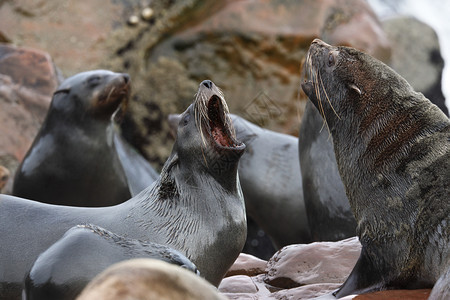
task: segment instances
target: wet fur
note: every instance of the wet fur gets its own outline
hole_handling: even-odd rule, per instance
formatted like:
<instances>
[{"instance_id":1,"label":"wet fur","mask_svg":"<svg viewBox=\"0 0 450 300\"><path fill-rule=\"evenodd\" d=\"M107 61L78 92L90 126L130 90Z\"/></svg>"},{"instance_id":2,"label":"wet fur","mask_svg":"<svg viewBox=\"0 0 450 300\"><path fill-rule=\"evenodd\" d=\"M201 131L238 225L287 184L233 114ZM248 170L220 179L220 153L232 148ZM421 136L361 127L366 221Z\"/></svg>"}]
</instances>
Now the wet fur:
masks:
<instances>
[{"instance_id":1,"label":"wet fur","mask_svg":"<svg viewBox=\"0 0 450 300\"><path fill-rule=\"evenodd\" d=\"M358 223L357 231L363 247L360 258L348 279L336 294L338 298L349 294L388 289L431 288L449 264L450 232L450 121L440 110L420 93L416 93L404 79L383 63L355 49L344 47L332 47L319 40L312 42L306 62L307 74L311 80L302 85L304 91L322 115L332 135L337 163L353 212ZM334 54L334 64L329 65L330 54Z\"/></svg>"}]
</instances>

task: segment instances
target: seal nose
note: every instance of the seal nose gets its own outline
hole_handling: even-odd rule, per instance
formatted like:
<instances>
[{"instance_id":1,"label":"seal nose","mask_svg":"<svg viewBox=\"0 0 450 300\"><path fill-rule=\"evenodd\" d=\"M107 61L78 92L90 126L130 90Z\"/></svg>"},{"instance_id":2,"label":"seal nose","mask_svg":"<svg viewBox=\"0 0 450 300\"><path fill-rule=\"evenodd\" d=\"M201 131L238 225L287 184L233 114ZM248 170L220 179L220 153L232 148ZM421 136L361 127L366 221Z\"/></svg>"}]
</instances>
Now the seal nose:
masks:
<instances>
[{"instance_id":1,"label":"seal nose","mask_svg":"<svg viewBox=\"0 0 450 300\"><path fill-rule=\"evenodd\" d=\"M311 44L317 44L321 46L331 46L329 45L323 41L317 38L315 38Z\"/></svg>"},{"instance_id":2,"label":"seal nose","mask_svg":"<svg viewBox=\"0 0 450 300\"><path fill-rule=\"evenodd\" d=\"M212 81L208 80L203 80L201 84L206 87L206 88L211 89L213 85Z\"/></svg>"},{"instance_id":3,"label":"seal nose","mask_svg":"<svg viewBox=\"0 0 450 300\"><path fill-rule=\"evenodd\" d=\"M125 84L127 84L130 80L130 76L127 74L122 74Z\"/></svg>"}]
</instances>

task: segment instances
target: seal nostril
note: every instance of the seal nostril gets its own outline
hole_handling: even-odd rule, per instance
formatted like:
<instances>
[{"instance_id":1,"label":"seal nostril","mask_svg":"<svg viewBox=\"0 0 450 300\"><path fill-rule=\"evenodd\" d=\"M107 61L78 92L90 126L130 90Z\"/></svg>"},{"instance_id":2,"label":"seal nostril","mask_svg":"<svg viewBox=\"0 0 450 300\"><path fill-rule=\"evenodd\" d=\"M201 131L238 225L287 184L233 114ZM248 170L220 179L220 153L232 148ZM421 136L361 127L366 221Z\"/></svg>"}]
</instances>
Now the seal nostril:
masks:
<instances>
[{"instance_id":1,"label":"seal nostril","mask_svg":"<svg viewBox=\"0 0 450 300\"><path fill-rule=\"evenodd\" d=\"M203 80L201 84L210 89L211 89L213 84L212 81L208 80Z\"/></svg>"},{"instance_id":2,"label":"seal nostril","mask_svg":"<svg viewBox=\"0 0 450 300\"><path fill-rule=\"evenodd\" d=\"M123 74L124 82L127 83L130 81L130 76L127 74Z\"/></svg>"}]
</instances>

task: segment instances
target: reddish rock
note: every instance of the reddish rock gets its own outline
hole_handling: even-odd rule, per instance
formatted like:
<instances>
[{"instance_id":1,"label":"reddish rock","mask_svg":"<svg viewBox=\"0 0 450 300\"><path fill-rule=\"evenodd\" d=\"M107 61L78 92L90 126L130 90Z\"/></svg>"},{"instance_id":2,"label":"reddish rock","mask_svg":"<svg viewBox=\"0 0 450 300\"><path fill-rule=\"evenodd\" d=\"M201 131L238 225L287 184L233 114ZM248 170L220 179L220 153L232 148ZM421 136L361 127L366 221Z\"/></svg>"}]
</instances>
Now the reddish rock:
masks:
<instances>
[{"instance_id":1,"label":"reddish rock","mask_svg":"<svg viewBox=\"0 0 450 300\"><path fill-rule=\"evenodd\" d=\"M301 1L237 0L204 1L200 0L158 1L110 1L96 0L87 2L50 0L46 1L17 0L7 1L0 6L0 27L5 38L18 45L25 45L47 50L66 77L87 69L102 68L129 73L133 81L134 96L129 108L129 113L122 126L127 139L153 161L162 164L169 154L173 141L169 136L169 126L165 124L168 113L181 113L190 102L200 80L211 79L223 89L232 112L258 120L258 124L274 130L297 134L299 121L303 111L306 98L299 99L300 64L313 38L320 37L330 43L338 43L355 46L383 59L389 58L389 45L373 12L364 0L305 0ZM148 5L154 13L149 20L139 20L135 26L126 25L130 15L139 16Z\"/></svg>"},{"instance_id":2,"label":"reddish rock","mask_svg":"<svg viewBox=\"0 0 450 300\"><path fill-rule=\"evenodd\" d=\"M237 275L255 276L259 274L265 273L267 262L249 254L241 253L235 262L229 270L225 276L226 277Z\"/></svg>"},{"instance_id":3,"label":"reddish rock","mask_svg":"<svg viewBox=\"0 0 450 300\"><path fill-rule=\"evenodd\" d=\"M299 300L303 299L308 300L313 298L331 294L334 291L338 289L341 284L331 283L320 283L316 284L311 284L295 288L282 290L277 292L273 293L271 298L276 299L294 299Z\"/></svg>"},{"instance_id":4,"label":"reddish rock","mask_svg":"<svg viewBox=\"0 0 450 300\"><path fill-rule=\"evenodd\" d=\"M219 291L223 293L257 293L258 289L251 277L244 275L237 275L229 277L223 279L219 288Z\"/></svg>"},{"instance_id":5,"label":"reddish rock","mask_svg":"<svg viewBox=\"0 0 450 300\"><path fill-rule=\"evenodd\" d=\"M228 277L222 280L221 284L219 286L219 292L225 296L230 299L265 299L269 297L273 291L279 290L272 287L264 283L264 275L261 274L256 276L250 277L242 275L239 275Z\"/></svg>"},{"instance_id":6,"label":"reddish rock","mask_svg":"<svg viewBox=\"0 0 450 300\"><path fill-rule=\"evenodd\" d=\"M353 237L348 239L337 242L324 242L299 245L294 245L286 246L275 254L268 262L268 267L267 276L265 282L273 286L284 288L290 288L308 284L323 283L343 283L350 273L356 262L360 253L361 246L357 238Z\"/></svg>"},{"instance_id":7,"label":"reddish rock","mask_svg":"<svg viewBox=\"0 0 450 300\"><path fill-rule=\"evenodd\" d=\"M342 284L350 273L359 255L361 246L357 238L353 237L348 239L336 242L320 242L308 244L286 246L279 251L267 262L265 271L255 276L237 275L224 278L219 287L219 291L231 299L310 299L316 297L328 295ZM264 261L255 260L251 255L241 255L230 270L237 271L241 274L250 274L249 269L255 269L255 263L261 271Z\"/></svg>"},{"instance_id":8,"label":"reddish rock","mask_svg":"<svg viewBox=\"0 0 450 300\"><path fill-rule=\"evenodd\" d=\"M359 300L381 300L385 299L394 300L406 300L404 299L413 300L426 300L430 294L431 290L429 289L420 289L416 290L396 290L382 291L371 293L359 295L353 297L350 299Z\"/></svg>"}]
</instances>

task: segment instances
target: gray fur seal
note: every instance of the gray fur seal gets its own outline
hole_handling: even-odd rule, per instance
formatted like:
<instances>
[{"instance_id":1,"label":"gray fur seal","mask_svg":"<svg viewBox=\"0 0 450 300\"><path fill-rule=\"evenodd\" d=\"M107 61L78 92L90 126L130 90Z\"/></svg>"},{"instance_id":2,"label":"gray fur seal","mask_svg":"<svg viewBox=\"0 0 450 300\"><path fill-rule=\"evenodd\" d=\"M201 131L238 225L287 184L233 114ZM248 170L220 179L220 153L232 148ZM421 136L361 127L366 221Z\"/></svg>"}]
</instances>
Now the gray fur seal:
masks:
<instances>
[{"instance_id":1,"label":"gray fur seal","mask_svg":"<svg viewBox=\"0 0 450 300\"><path fill-rule=\"evenodd\" d=\"M262 128L237 115L230 114L236 133L237 139L245 143L246 150L239 162L239 177L245 201L247 214L267 233L276 249L292 244L310 242L310 231L303 198L302 180L298 155L298 141L296 137ZM176 131L176 125L182 116L173 114L168 118L172 131Z\"/></svg>"},{"instance_id":2,"label":"gray fur seal","mask_svg":"<svg viewBox=\"0 0 450 300\"><path fill-rule=\"evenodd\" d=\"M40 300L66 300L75 299L83 289L92 279L110 266L121 261L137 258L150 258L165 261L185 268L193 272L198 273L197 267L182 254L166 246L122 237L92 224L74 226L66 232L61 239L51 246L39 256L26 276L24 291L25 299Z\"/></svg>"},{"instance_id":3,"label":"gray fur seal","mask_svg":"<svg viewBox=\"0 0 450 300\"><path fill-rule=\"evenodd\" d=\"M420 93L416 93L404 79L389 67L370 56L355 49L346 47L333 47L316 38L312 43L308 52L305 65L309 80L302 83L303 90L322 115L333 137L334 149L340 174L357 223L357 231L362 247L361 254L349 277L336 293L336 297L388 289L404 289L431 288L448 267L450 262L450 144L450 121L441 110Z\"/></svg>"},{"instance_id":4,"label":"gray fur seal","mask_svg":"<svg viewBox=\"0 0 450 300\"><path fill-rule=\"evenodd\" d=\"M337 166L331 138L329 132L323 126L323 121L321 116L314 106L308 101L302 119L299 134L299 157L301 168L304 200L312 241L336 241L351 237L356 235L356 222L352 212L350 206Z\"/></svg>"},{"instance_id":5,"label":"gray fur seal","mask_svg":"<svg viewBox=\"0 0 450 300\"><path fill-rule=\"evenodd\" d=\"M245 149L245 145L236 140L225 100L219 89L210 81L203 81L200 85L193 104L184 112L177 131L177 136L172 152L164 166L159 179L136 196L125 202L115 206L95 208L74 207L51 205L10 196L0 195L0 291L0 298L16 299L20 297L21 286L25 275L39 255L58 240L71 227L81 224L94 224L123 237L164 245L179 251L195 264L203 277L216 286L242 250L246 235L246 221L245 206L237 172L239 160Z\"/></svg>"},{"instance_id":6,"label":"gray fur seal","mask_svg":"<svg viewBox=\"0 0 450 300\"><path fill-rule=\"evenodd\" d=\"M114 113L123 113L129 98L131 87L129 75L103 70L95 70L77 74L63 81L55 92L46 117L39 132L16 173L14 181L12 195L51 204L78 206L109 206L124 202L141 191L153 182L158 176L148 162L121 138L111 119Z\"/></svg>"}]
</instances>

